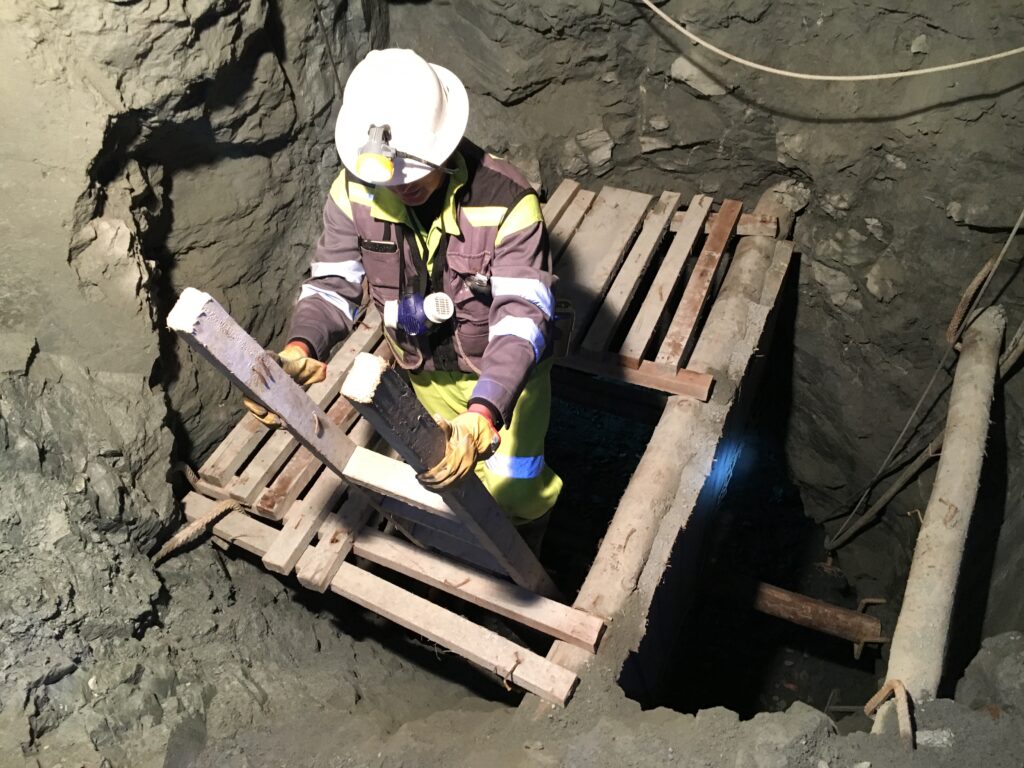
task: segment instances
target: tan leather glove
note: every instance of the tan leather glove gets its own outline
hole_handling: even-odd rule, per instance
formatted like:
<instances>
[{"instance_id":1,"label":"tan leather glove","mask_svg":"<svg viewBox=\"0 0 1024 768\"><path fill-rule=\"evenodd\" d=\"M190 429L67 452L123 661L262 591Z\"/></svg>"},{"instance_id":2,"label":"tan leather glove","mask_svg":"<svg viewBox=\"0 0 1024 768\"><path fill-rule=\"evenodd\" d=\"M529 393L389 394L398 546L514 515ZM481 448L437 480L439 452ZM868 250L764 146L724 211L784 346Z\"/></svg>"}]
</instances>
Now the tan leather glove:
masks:
<instances>
[{"instance_id":1,"label":"tan leather glove","mask_svg":"<svg viewBox=\"0 0 1024 768\"><path fill-rule=\"evenodd\" d=\"M450 422L436 415L435 420L445 433L447 439L445 455L438 464L418 475L419 481L426 487L436 492L466 477L473 469L478 460L485 459L492 455L500 442L499 434L490 421L480 413L471 410L458 415Z\"/></svg>"},{"instance_id":2,"label":"tan leather glove","mask_svg":"<svg viewBox=\"0 0 1024 768\"><path fill-rule=\"evenodd\" d=\"M325 379L327 370L326 364L311 357L308 349L304 343L293 340L281 352L276 355L278 363L284 371L288 375L297 383L306 388ZM246 408L260 421L269 427L277 427L281 425L280 418L260 403L243 396L243 402Z\"/></svg>"}]
</instances>

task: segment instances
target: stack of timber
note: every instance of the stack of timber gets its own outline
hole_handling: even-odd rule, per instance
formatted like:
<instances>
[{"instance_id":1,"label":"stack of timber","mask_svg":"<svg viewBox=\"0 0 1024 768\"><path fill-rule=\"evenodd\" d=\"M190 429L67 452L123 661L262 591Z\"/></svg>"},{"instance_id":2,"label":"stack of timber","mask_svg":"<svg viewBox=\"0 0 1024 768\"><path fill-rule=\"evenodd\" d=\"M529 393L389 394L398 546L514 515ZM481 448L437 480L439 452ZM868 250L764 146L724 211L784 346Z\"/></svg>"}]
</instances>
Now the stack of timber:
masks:
<instances>
[{"instance_id":1,"label":"stack of timber","mask_svg":"<svg viewBox=\"0 0 1024 768\"><path fill-rule=\"evenodd\" d=\"M554 583L475 476L443 494L430 493L419 484L414 475L439 460L444 450L444 436L389 363L390 355L377 323L359 327L328 363L328 378L305 393L250 336L208 295L188 288L168 317L168 325L250 397L261 401L282 418L285 428L271 431L247 414L201 468L195 490L185 498L185 515L190 521L204 517L219 500L238 500L243 510L228 513L213 526L214 541L252 553L268 571L294 576L302 586L322 593L328 589L415 632L553 704L565 706L579 677L536 653L379 575L379 571L401 574L593 654L605 627L602 620L558 601ZM379 431L406 462L368 449ZM374 520L389 519L405 537L385 534ZM365 568L349 560L351 554L370 564Z\"/></svg>"},{"instance_id":2,"label":"stack of timber","mask_svg":"<svg viewBox=\"0 0 1024 768\"><path fill-rule=\"evenodd\" d=\"M558 297L570 300L576 317L567 357L558 359L562 367L704 401L709 398L713 382L712 375L687 368L704 320L725 275L735 236L759 235L774 238L778 231L778 217L761 214L742 214L742 203L727 199L718 204L708 195L695 194L681 211L681 194L665 191L655 200L651 195L608 186L597 193L582 189L577 182L564 180L543 208L550 232L554 270L558 278Z\"/></svg>"}]
</instances>

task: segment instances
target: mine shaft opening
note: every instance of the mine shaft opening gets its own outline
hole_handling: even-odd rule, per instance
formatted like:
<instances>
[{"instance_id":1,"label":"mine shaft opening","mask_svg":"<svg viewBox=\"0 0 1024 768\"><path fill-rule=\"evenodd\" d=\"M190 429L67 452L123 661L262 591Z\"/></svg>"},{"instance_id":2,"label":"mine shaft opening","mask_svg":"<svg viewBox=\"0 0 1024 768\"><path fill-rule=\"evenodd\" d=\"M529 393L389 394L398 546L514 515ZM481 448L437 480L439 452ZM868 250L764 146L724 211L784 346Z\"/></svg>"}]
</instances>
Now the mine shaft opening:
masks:
<instances>
[{"instance_id":1,"label":"mine shaft opening","mask_svg":"<svg viewBox=\"0 0 1024 768\"><path fill-rule=\"evenodd\" d=\"M866 560L886 575L873 582L844 571L844 553L827 552L825 528L805 511L804 500L787 464L787 433L793 387L791 366L797 275L793 273L781 299L770 349L764 350L746 421L720 449L716 461L730 462L722 453L736 453L723 497L699 529L694 575L684 588L671 590L667 612L678 612L678 619L667 623L671 637L646 637L637 652L628 659L619 677L620 688L645 708L665 707L687 714L722 706L749 720L759 713L784 711L798 701L825 712L843 733L870 729L871 724L861 707L878 689L885 667L882 644L861 645L768 613L763 607L764 589L780 588L797 599L810 598L838 608L884 615L882 634L888 638L910 562L881 563L884 553L865 553L864 542L853 542L858 568ZM638 661L644 654L660 656L651 666L651 658ZM653 633L663 632L653 623Z\"/></svg>"}]
</instances>

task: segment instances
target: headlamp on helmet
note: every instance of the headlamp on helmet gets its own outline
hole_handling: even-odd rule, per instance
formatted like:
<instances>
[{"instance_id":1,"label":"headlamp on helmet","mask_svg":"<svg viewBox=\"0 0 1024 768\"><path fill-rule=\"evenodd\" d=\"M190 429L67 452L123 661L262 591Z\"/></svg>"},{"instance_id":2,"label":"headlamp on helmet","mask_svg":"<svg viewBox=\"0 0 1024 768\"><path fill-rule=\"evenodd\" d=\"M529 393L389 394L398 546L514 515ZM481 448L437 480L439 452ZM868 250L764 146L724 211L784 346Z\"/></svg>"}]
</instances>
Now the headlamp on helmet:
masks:
<instances>
[{"instance_id":1,"label":"headlamp on helmet","mask_svg":"<svg viewBox=\"0 0 1024 768\"><path fill-rule=\"evenodd\" d=\"M368 132L368 141L360 148L355 165L355 173L361 180L370 184L388 184L395 176L395 157L410 160L450 175L455 171L438 165L415 155L398 150L391 146L391 131L389 125L371 125Z\"/></svg>"},{"instance_id":2,"label":"headlamp on helmet","mask_svg":"<svg viewBox=\"0 0 1024 768\"><path fill-rule=\"evenodd\" d=\"M386 125L381 126L371 125L369 129L367 143L361 147L356 160L355 174L361 179L371 184L385 184L392 180L395 172L394 159L397 154L394 148L390 146L390 126Z\"/></svg>"}]
</instances>

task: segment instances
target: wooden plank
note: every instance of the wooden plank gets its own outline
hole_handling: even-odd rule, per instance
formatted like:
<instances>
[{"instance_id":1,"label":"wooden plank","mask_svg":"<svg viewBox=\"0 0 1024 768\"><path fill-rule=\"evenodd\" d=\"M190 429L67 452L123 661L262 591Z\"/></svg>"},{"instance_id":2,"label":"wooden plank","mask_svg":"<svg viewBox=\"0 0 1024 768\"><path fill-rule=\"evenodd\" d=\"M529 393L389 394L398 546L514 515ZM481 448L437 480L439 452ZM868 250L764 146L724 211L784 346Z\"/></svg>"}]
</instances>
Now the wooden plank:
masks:
<instances>
[{"instance_id":1,"label":"wooden plank","mask_svg":"<svg viewBox=\"0 0 1024 768\"><path fill-rule=\"evenodd\" d=\"M581 188L579 183L570 179L563 179L555 191L542 206L542 214L549 232L557 223L569 205L572 199Z\"/></svg>"},{"instance_id":2,"label":"wooden plank","mask_svg":"<svg viewBox=\"0 0 1024 768\"><path fill-rule=\"evenodd\" d=\"M216 486L224 487L232 480L237 470L257 447L270 429L250 413L246 412L225 438L215 449L200 468L198 474L201 479Z\"/></svg>"},{"instance_id":3,"label":"wooden plank","mask_svg":"<svg viewBox=\"0 0 1024 768\"><path fill-rule=\"evenodd\" d=\"M263 556L263 564L269 570L286 575L290 573L328 515L336 508L348 486L346 482L329 470L325 470L317 480L304 499L292 507L282 522L282 527L273 544Z\"/></svg>"},{"instance_id":4,"label":"wooden plank","mask_svg":"<svg viewBox=\"0 0 1024 768\"><path fill-rule=\"evenodd\" d=\"M598 356L582 353L559 359L558 365L594 375L618 380L627 383L672 394L691 398L704 402L708 401L713 386L714 378L710 374L684 369L673 369L643 361L638 369L631 368L628 362L618 360L613 356Z\"/></svg>"},{"instance_id":5,"label":"wooden plank","mask_svg":"<svg viewBox=\"0 0 1024 768\"><path fill-rule=\"evenodd\" d=\"M354 554L442 590L525 625L593 652L603 631L604 623L598 618L534 594L503 579L454 563L395 538L369 529L359 534L354 545Z\"/></svg>"},{"instance_id":6,"label":"wooden plank","mask_svg":"<svg viewBox=\"0 0 1024 768\"><path fill-rule=\"evenodd\" d=\"M642 229L614 280L601 307L582 344L582 348L589 351L598 352L607 350L612 337L621 324L638 288L639 284L667 230L670 220L679 206L681 194L672 192L663 192L659 199L646 214Z\"/></svg>"},{"instance_id":7,"label":"wooden plank","mask_svg":"<svg viewBox=\"0 0 1024 768\"><path fill-rule=\"evenodd\" d=\"M297 580L306 588L319 592L325 592L337 571L352 549L356 534L362 531L372 511L372 507L363 495L350 492L338 511L327 516L317 533L319 540L315 547L307 548L297 562L295 569Z\"/></svg>"},{"instance_id":8,"label":"wooden plank","mask_svg":"<svg viewBox=\"0 0 1024 768\"><path fill-rule=\"evenodd\" d=\"M341 391L416 473L435 465L444 457L446 441L443 433L420 403L399 373L378 357L362 353L357 357ZM526 588L548 596L558 595L558 590L536 557L473 472L462 480L443 490L441 496L447 505L473 534L477 543L496 560L515 582Z\"/></svg>"},{"instance_id":9,"label":"wooden plank","mask_svg":"<svg viewBox=\"0 0 1024 768\"><path fill-rule=\"evenodd\" d=\"M560 297L572 301L575 313L574 346L583 337L598 308L642 221L647 208L652 199L650 195L612 187L604 187L594 202L588 214L557 265Z\"/></svg>"},{"instance_id":10,"label":"wooden plank","mask_svg":"<svg viewBox=\"0 0 1024 768\"><path fill-rule=\"evenodd\" d=\"M693 197L684 215L684 223L676 234L636 317L619 351L620 356L637 368L645 355L667 302L678 286L683 268L692 251L710 210L712 197L697 194Z\"/></svg>"},{"instance_id":11,"label":"wooden plank","mask_svg":"<svg viewBox=\"0 0 1024 768\"><path fill-rule=\"evenodd\" d=\"M264 403L282 418L287 429L326 464L339 473L356 447L343 431L327 418L326 414L293 379L280 368L275 359L244 331L212 297L193 288L187 288L167 316L167 326L178 333L191 347L214 365L247 395Z\"/></svg>"},{"instance_id":12,"label":"wooden plank","mask_svg":"<svg viewBox=\"0 0 1024 768\"><path fill-rule=\"evenodd\" d=\"M742 202L728 199L722 203L717 220L702 249L692 276L685 289L682 298L654 362L678 368L684 365L696 342L696 326L709 299L710 290L724 252L734 232L736 224L742 209Z\"/></svg>"},{"instance_id":13,"label":"wooden plank","mask_svg":"<svg viewBox=\"0 0 1024 768\"><path fill-rule=\"evenodd\" d=\"M507 571L497 558L484 549L474 533L452 509L442 496L423 487L416 478L416 471L404 462L369 450L357 449L344 470L346 480L384 497L379 503L379 509L394 520L413 540L505 576Z\"/></svg>"},{"instance_id":14,"label":"wooden plank","mask_svg":"<svg viewBox=\"0 0 1024 768\"><path fill-rule=\"evenodd\" d=\"M793 241L779 241L775 246L773 257L766 274L761 296L760 303L767 305L773 305L781 291L781 289L789 270L795 245Z\"/></svg>"},{"instance_id":15,"label":"wooden plank","mask_svg":"<svg viewBox=\"0 0 1024 768\"><path fill-rule=\"evenodd\" d=\"M331 583L331 590L359 605L426 637L507 681L535 694L546 701L562 706L568 701L578 681L575 674L553 664L542 657L464 618L396 586L349 563L343 563ZM277 533L273 528L243 513L231 512L213 527L215 535L259 556L264 554Z\"/></svg>"},{"instance_id":16,"label":"wooden plank","mask_svg":"<svg viewBox=\"0 0 1024 768\"><path fill-rule=\"evenodd\" d=\"M278 428L237 479L229 486L230 496L250 506L274 476L296 451L299 444L289 431ZM320 408L325 408L338 393L343 379L356 355L371 349L382 339L380 322L359 326L343 343L329 361L325 380L311 386L308 391L310 397Z\"/></svg>"},{"instance_id":17,"label":"wooden plank","mask_svg":"<svg viewBox=\"0 0 1024 768\"><path fill-rule=\"evenodd\" d=\"M451 650L503 679L515 684L551 703L564 707L578 682L577 675L553 664L542 657L456 614L402 589L349 563L343 563L331 584L332 591Z\"/></svg>"},{"instance_id":18,"label":"wooden plank","mask_svg":"<svg viewBox=\"0 0 1024 768\"><path fill-rule=\"evenodd\" d=\"M594 192L582 189L577 191L570 204L559 218L558 222L549 232L551 263L556 266L562 254L578 229L596 197Z\"/></svg>"}]
</instances>

